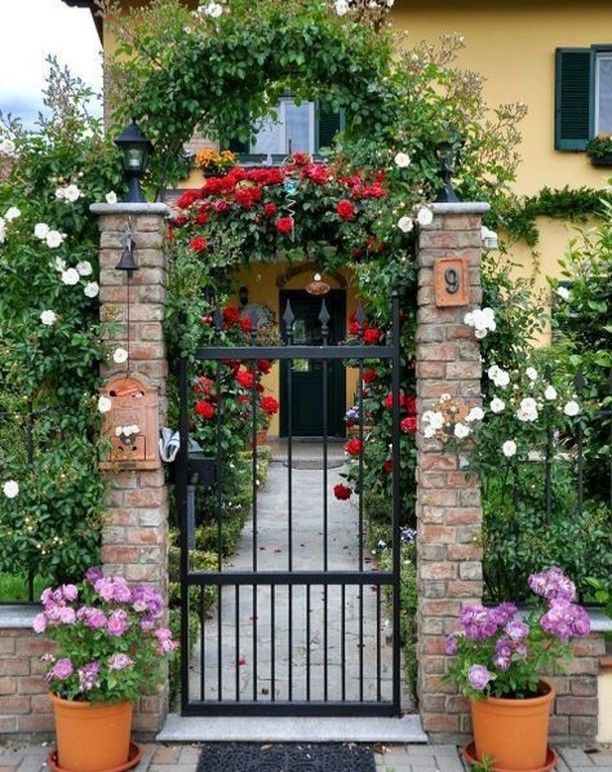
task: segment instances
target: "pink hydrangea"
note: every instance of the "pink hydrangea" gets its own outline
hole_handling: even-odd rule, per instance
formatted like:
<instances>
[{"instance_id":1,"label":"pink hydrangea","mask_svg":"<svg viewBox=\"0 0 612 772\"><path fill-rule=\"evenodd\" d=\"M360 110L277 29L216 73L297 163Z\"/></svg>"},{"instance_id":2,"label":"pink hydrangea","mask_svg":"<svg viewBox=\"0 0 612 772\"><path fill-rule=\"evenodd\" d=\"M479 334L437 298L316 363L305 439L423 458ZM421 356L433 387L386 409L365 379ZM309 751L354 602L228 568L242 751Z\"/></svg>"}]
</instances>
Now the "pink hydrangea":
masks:
<instances>
[{"instance_id":1,"label":"pink hydrangea","mask_svg":"<svg viewBox=\"0 0 612 772\"><path fill-rule=\"evenodd\" d=\"M114 610L108 617L107 624L108 635L115 637L121 637L127 630L129 626L129 619L126 611L122 609Z\"/></svg>"}]
</instances>

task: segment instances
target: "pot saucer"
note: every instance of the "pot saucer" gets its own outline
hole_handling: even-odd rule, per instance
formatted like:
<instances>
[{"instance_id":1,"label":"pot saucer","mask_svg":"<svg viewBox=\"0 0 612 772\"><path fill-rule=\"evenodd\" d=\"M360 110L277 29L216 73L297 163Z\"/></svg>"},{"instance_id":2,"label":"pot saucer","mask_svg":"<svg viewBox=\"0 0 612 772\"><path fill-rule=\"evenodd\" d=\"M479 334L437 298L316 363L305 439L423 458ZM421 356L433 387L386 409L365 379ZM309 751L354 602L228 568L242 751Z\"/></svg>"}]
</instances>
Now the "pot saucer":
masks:
<instances>
[{"instance_id":1,"label":"pot saucer","mask_svg":"<svg viewBox=\"0 0 612 772\"><path fill-rule=\"evenodd\" d=\"M103 770L99 770L99 772L122 772L133 768L140 762L142 755L142 748L134 742L130 742L128 760L125 764L115 767ZM50 754L47 761L48 766L55 772L66 772L66 770L58 765L58 758L57 749L54 749Z\"/></svg>"},{"instance_id":2,"label":"pot saucer","mask_svg":"<svg viewBox=\"0 0 612 772\"><path fill-rule=\"evenodd\" d=\"M550 746L548 746L546 760L544 766L539 767L526 770L522 770L522 772L551 772L554 768L558 761L558 753ZM469 765L478 763L475 750L475 743L471 742L462 748L462 754ZM512 770L495 766L492 772L517 772L517 770Z\"/></svg>"}]
</instances>

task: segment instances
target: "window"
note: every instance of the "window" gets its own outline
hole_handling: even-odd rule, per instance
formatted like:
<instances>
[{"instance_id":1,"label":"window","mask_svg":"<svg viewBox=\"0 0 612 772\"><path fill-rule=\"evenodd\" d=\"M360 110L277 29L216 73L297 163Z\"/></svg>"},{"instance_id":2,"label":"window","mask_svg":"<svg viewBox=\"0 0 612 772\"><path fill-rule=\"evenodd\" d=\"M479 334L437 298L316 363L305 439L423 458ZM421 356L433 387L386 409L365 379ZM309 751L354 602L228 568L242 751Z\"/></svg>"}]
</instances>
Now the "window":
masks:
<instances>
[{"instance_id":1,"label":"window","mask_svg":"<svg viewBox=\"0 0 612 772\"><path fill-rule=\"evenodd\" d=\"M292 152L303 151L313 154L332 144L335 135L342 127L343 123L341 113L324 112L316 102L304 102L298 105L290 95L282 98L276 108L277 118L265 118L259 124L255 135L248 144L233 140L229 147L237 153L271 156L274 161L280 161Z\"/></svg>"},{"instance_id":2,"label":"window","mask_svg":"<svg viewBox=\"0 0 612 772\"><path fill-rule=\"evenodd\" d=\"M594 45L589 48L559 48L556 52L556 93L555 148L559 150L584 150L589 140L597 134L612 134L612 44L607 45Z\"/></svg>"}]
</instances>

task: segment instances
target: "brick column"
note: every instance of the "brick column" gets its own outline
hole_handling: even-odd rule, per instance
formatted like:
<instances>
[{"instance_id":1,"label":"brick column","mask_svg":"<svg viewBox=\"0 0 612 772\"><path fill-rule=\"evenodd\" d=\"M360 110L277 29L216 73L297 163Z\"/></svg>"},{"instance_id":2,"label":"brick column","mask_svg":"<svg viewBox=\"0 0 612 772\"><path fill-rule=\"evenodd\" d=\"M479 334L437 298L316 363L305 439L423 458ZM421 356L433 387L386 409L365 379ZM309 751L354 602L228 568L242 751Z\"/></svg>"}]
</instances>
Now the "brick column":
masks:
<instances>
[{"instance_id":1,"label":"brick column","mask_svg":"<svg viewBox=\"0 0 612 772\"><path fill-rule=\"evenodd\" d=\"M420 430L417 439L417 551L418 605L417 620L418 694L423 728L434 739L453 739L469 730L468 704L453 686L442 682L447 663L443 648L445 636L456 629L457 616L462 605L480 600L482 596L482 552L479 542L482 520L479 481L466 478L459 454L450 453L435 439L424 439ZM479 343L472 329L463 324L464 313L481 302L480 267L481 245L481 216L490 207L481 203L433 204L434 221L420 231L419 254L416 373L417 377L417 409L419 417L446 393L472 406L481 404L481 367ZM468 305L460 307L437 307L434 290L434 266L437 258L465 258L468 266L469 286Z\"/></svg>"},{"instance_id":2,"label":"brick column","mask_svg":"<svg viewBox=\"0 0 612 772\"><path fill-rule=\"evenodd\" d=\"M167 411L166 388L167 365L163 326L167 281L167 266L164 244L165 220L169 212L166 204L94 204L90 210L99 217L100 241L100 315L102 320L115 322L113 336L108 341L111 352L118 346L126 347L127 329L127 274L116 270L124 244L125 230L129 217L135 248L134 256L139 269L131 277L129 347L131 370L147 377L150 383L158 389L160 427L165 425ZM132 582L144 582L155 586L167 600L168 500L164 471L160 464L159 470L113 470L105 473L108 485L108 497L102 536L102 561L104 569L109 575L122 575ZM144 732L155 732L161 727L167 708L167 687L157 695L142 698L135 719L135 729ZM125 371L125 365L115 365L111 362L103 371L105 378Z\"/></svg>"}]
</instances>

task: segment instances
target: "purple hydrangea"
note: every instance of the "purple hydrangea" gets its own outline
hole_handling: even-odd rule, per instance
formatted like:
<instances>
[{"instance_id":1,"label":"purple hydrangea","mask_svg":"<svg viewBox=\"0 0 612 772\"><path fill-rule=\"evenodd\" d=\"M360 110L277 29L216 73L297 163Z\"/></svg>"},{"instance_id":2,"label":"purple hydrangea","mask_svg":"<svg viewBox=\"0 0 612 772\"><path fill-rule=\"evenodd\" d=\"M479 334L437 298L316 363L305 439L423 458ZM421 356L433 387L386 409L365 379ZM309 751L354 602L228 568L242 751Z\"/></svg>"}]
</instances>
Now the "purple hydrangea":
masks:
<instances>
[{"instance_id":1,"label":"purple hydrangea","mask_svg":"<svg viewBox=\"0 0 612 772\"><path fill-rule=\"evenodd\" d=\"M552 601L547 612L540 618L540 626L546 632L555 636L564 642L568 641L572 635L584 636L590 632L590 620L588 614L584 608L576 604L571 603L568 599L559 598Z\"/></svg>"},{"instance_id":2,"label":"purple hydrangea","mask_svg":"<svg viewBox=\"0 0 612 772\"><path fill-rule=\"evenodd\" d=\"M129 621L127 612L122 609L114 610L108 617L107 624L107 630L109 635L115 637L121 637L127 630L129 626Z\"/></svg>"},{"instance_id":3,"label":"purple hydrangea","mask_svg":"<svg viewBox=\"0 0 612 772\"><path fill-rule=\"evenodd\" d=\"M159 618L163 612L164 604L161 596L154 588L144 585L139 585L132 590L132 605L135 611L139 613L147 613L147 615L155 619Z\"/></svg>"},{"instance_id":4,"label":"purple hydrangea","mask_svg":"<svg viewBox=\"0 0 612 772\"><path fill-rule=\"evenodd\" d=\"M95 582L94 589L103 600L110 602L114 600L115 587L112 579L104 577L102 577Z\"/></svg>"},{"instance_id":5,"label":"purple hydrangea","mask_svg":"<svg viewBox=\"0 0 612 772\"><path fill-rule=\"evenodd\" d=\"M78 669L79 687L82 692L91 691L96 684L100 670L100 665L96 662L91 662Z\"/></svg>"},{"instance_id":6,"label":"purple hydrangea","mask_svg":"<svg viewBox=\"0 0 612 772\"><path fill-rule=\"evenodd\" d=\"M93 587L97 581L103 578L103 574L102 570L98 567L91 567L86 571L85 576L88 581Z\"/></svg>"},{"instance_id":7,"label":"purple hydrangea","mask_svg":"<svg viewBox=\"0 0 612 772\"><path fill-rule=\"evenodd\" d=\"M455 656L458 652L457 635L453 634L448 636L445 640L444 645L444 654L451 656Z\"/></svg>"},{"instance_id":8,"label":"purple hydrangea","mask_svg":"<svg viewBox=\"0 0 612 772\"><path fill-rule=\"evenodd\" d=\"M77 599L79 593L77 587L73 584L66 584L59 587L62 593L65 600L71 602Z\"/></svg>"},{"instance_id":9,"label":"purple hydrangea","mask_svg":"<svg viewBox=\"0 0 612 772\"><path fill-rule=\"evenodd\" d=\"M77 619L78 619L84 622L85 626L94 629L104 629L107 625L107 618L104 612L100 609L93 607L82 607L77 612Z\"/></svg>"},{"instance_id":10,"label":"purple hydrangea","mask_svg":"<svg viewBox=\"0 0 612 772\"><path fill-rule=\"evenodd\" d=\"M127 654L123 653L118 653L113 655L109 658L108 665L109 669L119 671L131 666L135 663Z\"/></svg>"},{"instance_id":11,"label":"purple hydrangea","mask_svg":"<svg viewBox=\"0 0 612 772\"><path fill-rule=\"evenodd\" d=\"M506 624L505 631L509 638L515 642L523 640L529 633L529 627L524 621L518 620L512 620Z\"/></svg>"},{"instance_id":12,"label":"purple hydrangea","mask_svg":"<svg viewBox=\"0 0 612 772\"><path fill-rule=\"evenodd\" d=\"M73 664L70 658L61 658L57 660L48 674L49 679L54 679L65 680L73 674L74 670Z\"/></svg>"},{"instance_id":13,"label":"purple hydrangea","mask_svg":"<svg viewBox=\"0 0 612 772\"><path fill-rule=\"evenodd\" d=\"M511 657L506 657L499 654L493 655L493 662L496 668L500 670L505 671L509 669L511 662Z\"/></svg>"},{"instance_id":14,"label":"purple hydrangea","mask_svg":"<svg viewBox=\"0 0 612 772\"><path fill-rule=\"evenodd\" d=\"M47 622L45 614L41 612L34 617L32 626L35 633L41 633L45 631L47 626Z\"/></svg>"},{"instance_id":15,"label":"purple hydrangea","mask_svg":"<svg viewBox=\"0 0 612 772\"><path fill-rule=\"evenodd\" d=\"M470 669L468 676L468 680L473 688L479 691L483 691L491 680L491 674L486 666L475 664Z\"/></svg>"},{"instance_id":16,"label":"purple hydrangea","mask_svg":"<svg viewBox=\"0 0 612 772\"><path fill-rule=\"evenodd\" d=\"M560 600L573 601L576 596L576 588L574 583L557 567L552 567L546 571L532 574L528 580L529 586L534 593L541 596L550 601L555 600Z\"/></svg>"}]
</instances>

